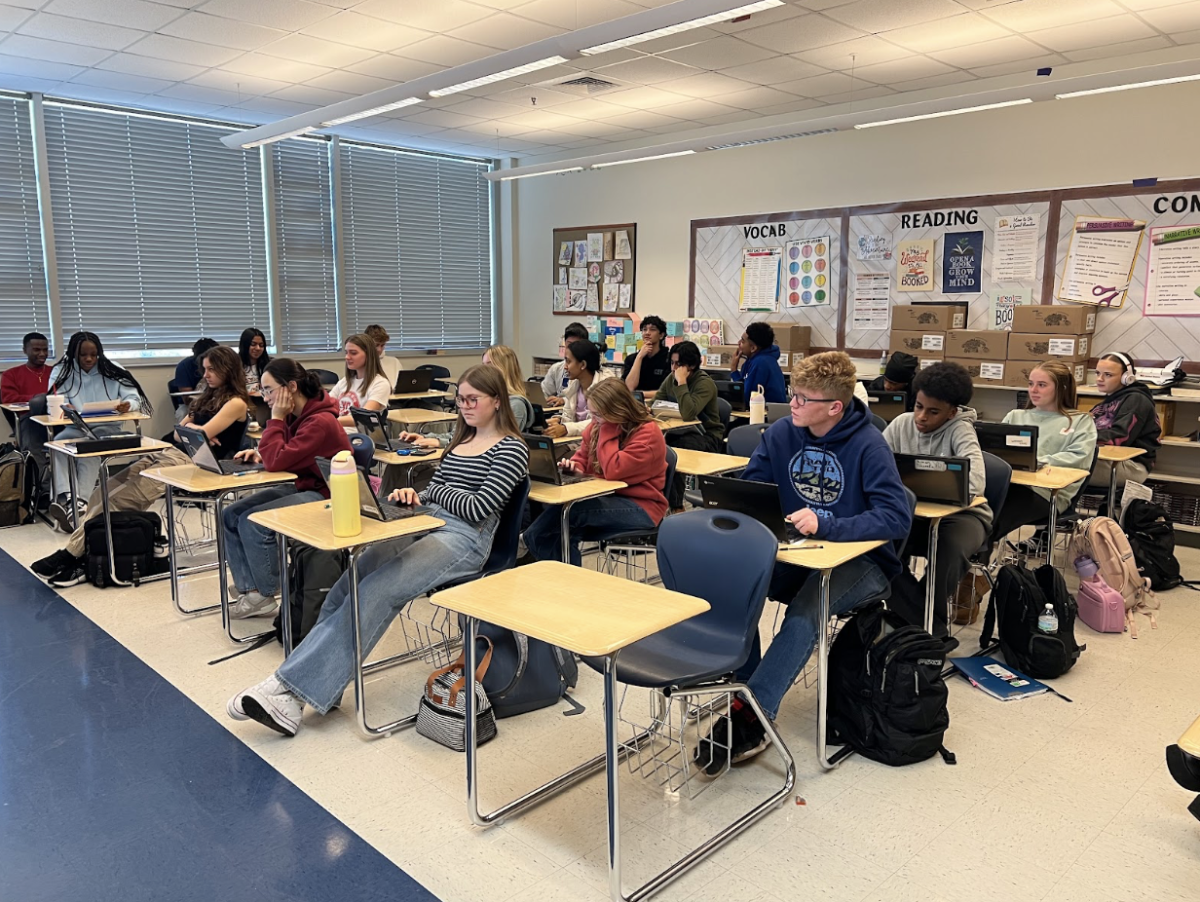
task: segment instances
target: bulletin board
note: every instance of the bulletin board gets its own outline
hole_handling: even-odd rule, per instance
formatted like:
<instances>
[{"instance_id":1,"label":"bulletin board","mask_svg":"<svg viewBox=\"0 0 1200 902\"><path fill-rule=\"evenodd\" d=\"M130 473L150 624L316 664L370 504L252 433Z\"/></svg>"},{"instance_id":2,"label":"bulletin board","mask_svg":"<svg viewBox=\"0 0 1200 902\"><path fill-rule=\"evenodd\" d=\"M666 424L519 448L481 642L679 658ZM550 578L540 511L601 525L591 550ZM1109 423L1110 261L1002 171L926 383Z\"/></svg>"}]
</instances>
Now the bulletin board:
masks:
<instances>
[{"instance_id":1,"label":"bulletin board","mask_svg":"<svg viewBox=\"0 0 1200 902\"><path fill-rule=\"evenodd\" d=\"M636 223L553 229L551 305L553 314L578 318L588 315L625 315L635 310Z\"/></svg>"}]
</instances>

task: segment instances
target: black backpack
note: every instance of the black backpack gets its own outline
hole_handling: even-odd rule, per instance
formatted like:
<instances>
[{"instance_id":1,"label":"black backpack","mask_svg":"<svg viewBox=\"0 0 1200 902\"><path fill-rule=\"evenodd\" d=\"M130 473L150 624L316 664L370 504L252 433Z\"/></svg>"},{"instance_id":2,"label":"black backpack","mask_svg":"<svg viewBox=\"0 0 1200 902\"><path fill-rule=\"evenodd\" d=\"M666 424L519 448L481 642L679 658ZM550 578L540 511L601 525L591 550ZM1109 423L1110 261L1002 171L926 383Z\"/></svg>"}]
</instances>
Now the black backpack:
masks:
<instances>
[{"instance_id":1,"label":"black backpack","mask_svg":"<svg viewBox=\"0 0 1200 902\"><path fill-rule=\"evenodd\" d=\"M1174 554L1175 542L1173 523L1165 508L1152 502L1140 499L1131 502L1124 512L1122 523L1132 549L1139 573L1150 580L1153 591L1169 590L1183 584L1180 565Z\"/></svg>"},{"instance_id":2,"label":"black backpack","mask_svg":"<svg viewBox=\"0 0 1200 902\"><path fill-rule=\"evenodd\" d=\"M306 637L317 621L321 608L328 593L345 571L347 562L346 551L323 551L306 545L293 543L291 550L291 561L289 567L289 599L293 649ZM277 614L273 623L276 640L282 644L283 638L281 614Z\"/></svg>"},{"instance_id":3,"label":"black backpack","mask_svg":"<svg viewBox=\"0 0 1200 902\"><path fill-rule=\"evenodd\" d=\"M166 572L169 568L169 558L155 556L156 541L162 545L162 522L158 515L150 512L118 511L110 515L116 576L120 580L138 585L143 578ZM111 584L105 529L105 517L98 516L85 521L86 576L96 588L104 588Z\"/></svg>"},{"instance_id":4,"label":"black backpack","mask_svg":"<svg viewBox=\"0 0 1200 902\"><path fill-rule=\"evenodd\" d=\"M991 597L980 640L982 648L990 644L994 626L998 629L998 638L1006 662L1018 670L1037 679L1051 679L1061 676L1072 668L1086 646L1078 645L1074 636L1074 626L1078 611L1075 598L1068 591L1062 575L1052 566L1044 564L1035 571L1012 565L1001 566ZM1042 633L1037 626L1038 618L1048 603L1052 606L1058 620L1058 632L1053 635Z\"/></svg>"},{"instance_id":5,"label":"black backpack","mask_svg":"<svg viewBox=\"0 0 1200 902\"><path fill-rule=\"evenodd\" d=\"M941 673L946 659L944 645L920 627L910 626L899 616L877 602L857 611L839 632L830 650L828 673L828 722L830 741L848 745L867 758L892 766L916 763L940 753L947 764L955 763L954 756L943 747L944 735L950 724L947 706L948 691Z\"/></svg>"},{"instance_id":6,"label":"black backpack","mask_svg":"<svg viewBox=\"0 0 1200 902\"><path fill-rule=\"evenodd\" d=\"M489 623L481 622L477 625L477 651L481 659L487 647L484 637L491 641L493 652L491 662L483 681L483 686L497 718L513 716L553 705L578 683L578 668L574 655L560 648Z\"/></svg>"}]
</instances>

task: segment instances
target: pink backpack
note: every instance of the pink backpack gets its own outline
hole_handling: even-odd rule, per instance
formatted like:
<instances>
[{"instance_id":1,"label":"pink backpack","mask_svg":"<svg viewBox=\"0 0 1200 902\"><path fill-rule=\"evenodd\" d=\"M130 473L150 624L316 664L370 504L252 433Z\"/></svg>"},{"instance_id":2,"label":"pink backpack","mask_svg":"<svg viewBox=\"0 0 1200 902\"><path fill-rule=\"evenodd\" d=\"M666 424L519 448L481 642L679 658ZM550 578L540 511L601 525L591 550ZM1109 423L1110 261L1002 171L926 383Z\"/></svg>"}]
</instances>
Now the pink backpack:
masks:
<instances>
[{"instance_id":1,"label":"pink backpack","mask_svg":"<svg viewBox=\"0 0 1200 902\"><path fill-rule=\"evenodd\" d=\"M1125 613L1125 621L1132 638L1137 638L1136 613L1141 612L1150 618L1152 628L1157 629L1156 612L1161 605L1150 587L1150 581L1140 574L1128 539L1117 523L1109 517L1096 517L1081 521L1072 540L1069 553L1072 560L1089 556L1099 569L1098 577L1106 584L1121 595Z\"/></svg>"},{"instance_id":2,"label":"pink backpack","mask_svg":"<svg viewBox=\"0 0 1200 902\"><path fill-rule=\"evenodd\" d=\"M1123 596L1109 585L1099 575L1098 565L1089 557L1082 556L1075 560L1074 565L1080 577L1080 583L1077 595L1078 616L1084 623L1097 632L1123 632L1126 626L1126 617Z\"/></svg>"}]
</instances>

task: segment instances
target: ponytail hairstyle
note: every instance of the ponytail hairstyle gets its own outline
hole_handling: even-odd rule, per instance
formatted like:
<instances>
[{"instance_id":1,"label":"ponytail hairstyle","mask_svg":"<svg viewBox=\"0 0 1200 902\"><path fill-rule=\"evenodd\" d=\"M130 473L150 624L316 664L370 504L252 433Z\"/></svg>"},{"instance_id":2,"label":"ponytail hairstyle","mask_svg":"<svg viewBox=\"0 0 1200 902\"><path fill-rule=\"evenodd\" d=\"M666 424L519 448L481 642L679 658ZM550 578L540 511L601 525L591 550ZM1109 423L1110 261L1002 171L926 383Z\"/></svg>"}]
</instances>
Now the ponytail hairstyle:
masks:
<instances>
[{"instance_id":1,"label":"ponytail hairstyle","mask_svg":"<svg viewBox=\"0 0 1200 902\"><path fill-rule=\"evenodd\" d=\"M343 347L347 344L353 344L364 352L366 359L365 364L361 372L362 384L364 396L374 380L383 374L380 358L374 341L369 335L361 333L347 336L343 342ZM348 389L353 383L356 377L354 372L347 366L345 372L345 377Z\"/></svg>"},{"instance_id":2,"label":"ponytail hairstyle","mask_svg":"<svg viewBox=\"0 0 1200 902\"><path fill-rule=\"evenodd\" d=\"M271 375L274 381L284 387L292 382L296 383L298 391L307 399L319 399L324 397L325 392L318 378L315 374L308 371L298 362L293 359L284 357L272 359L263 372Z\"/></svg>"},{"instance_id":3,"label":"ponytail hairstyle","mask_svg":"<svg viewBox=\"0 0 1200 902\"><path fill-rule=\"evenodd\" d=\"M517 355L511 348L501 345L492 345L484 353L491 365L499 369L505 377L506 385L510 396L514 395L525 397L526 392Z\"/></svg>"},{"instance_id":4,"label":"ponytail hairstyle","mask_svg":"<svg viewBox=\"0 0 1200 902\"><path fill-rule=\"evenodd\" d=\"M619 446L623 447L630 435L642 425L653 421L653 417L646 405L638 401L622 379L607 379L593 384L586 392L587 401L604 420L620 427ZM587 454L589 469L596 474L601 474L597 450L600 428L593 422L591 428Z\"/></svg>"},{"instance_id":5,"label":"ponytail hairstyle","mask_svg":"<svg viewBox=\"0 0 1200 902\"><path fill-rule=\"evenodd\" d=\"M1055 402L1058 413L1070 419L1073 414L1079 413L1077 406L1077 384L1071 367L1058 360L1049 360L1038 364L1034 369L1042 372L1049 376L1055 387ZM1031 401L1027 403L1027 409L1032 409L1033 405Z\"/></svg>"},{"instance_id":6,"label":"ponytail hairstyle","mask_svg":"<svg viewBox=\"0 0 1200 902\"><path fill-rule=\"evenodd\" d=\"M261 377L271 359L267 351L267 341L263 332L256 328L250 327L243 331L239 340L239 355L243 368L252 366L256 367L258 376ZM250 344L255 337L263 342L263 352L257 361L252 360L250 353Z\"/></svg>"},{"instance_id":7,"label":"ponytail hairstyle","mask_svg":"<svg viewBox=\"0 0 1200 902\"><path fill-rule=\"evenodd\" d=\"M460 393L463 385L469 385L483 395L499 402L496 415L501 435L520 439L521 435L509 401L509 395L503 373L496 366L479 364L470 368L459 378L458 387ZM474 437L476 433L476 428L467 424L460 409L453 438L446 450L445 454L450 454L456 446Z\"/></svg>"},{"instance_id":8,"label":"ponytail hairstyle","mask_svg":"<svg viewBox=\"0 0 1200 902\"><path fill-rule=\"evenodd\" d=\"M49 387L48 393L57 393L60 388L69 387L76 380L82 380L82 373L77 360L81 345L86 342L91 342L96 346L98 358L96 366L103 378L135 390L140 398L140 410L147 414L153 414L153 407L145 392L132 374L105 356L101 341L95 333L87 331L78 331L71 336L66 352L54 365L61 368L58 377L53 386Z\"/></svg>"},{"instance_id":9,"label":"ponytail hairstyle","mask_svg":"<svg viewBox=\"0 0 1200 902\"><path fill-rule=\"evenodd\" d=\"M222 379L221 384L213 388L206 384L202 394L194 399L189 406L188 415L194 419L197 414L205 413L214 415L228 402L234 399L240 399L249 406L250 402L244 369L241 363L239 355L230 348L222 346L215 346L202 353L199 360L201 368L207 360L209 365Z\"/></svg>"}]
</instances>

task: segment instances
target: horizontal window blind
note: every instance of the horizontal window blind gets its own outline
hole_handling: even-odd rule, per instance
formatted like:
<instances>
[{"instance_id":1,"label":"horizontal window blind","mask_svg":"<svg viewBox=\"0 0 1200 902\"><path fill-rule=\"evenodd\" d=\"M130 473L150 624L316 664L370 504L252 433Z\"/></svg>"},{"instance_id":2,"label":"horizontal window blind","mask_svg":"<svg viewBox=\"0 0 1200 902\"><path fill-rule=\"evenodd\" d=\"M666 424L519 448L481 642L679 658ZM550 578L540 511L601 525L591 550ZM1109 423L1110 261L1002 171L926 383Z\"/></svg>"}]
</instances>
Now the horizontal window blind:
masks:
<instances>
[{"instance_id":1,"label":"horizontal window blind","mask_svg":"<svg viewBox=\"0 0 1200 902\"><path fill-rule=\"evenodd\" d=\"M201 336L234 345L245 326L257 326L270 336L260 152L229 150L218 139L232 129L128 113L47 103L44 112L63 328L66 335L83 328L99 333L107 351L144 352L157 349L188 348Z\"/></svg>"},{"instance_id":2,"label":"horizontal window blind","mask_svg":"<svg viewBox=\"0 0 1200 902\"><path fill-rule=\"evenodd\" d=\"M330 142L296 139L273 143L273 195L275 243L278 276L279 318L277 344L288 353L336 351L340 346L335 287L331 197Z\"/></svg>"},{"instance_id":3,"label":"horizontal window blind","mask_svg":"<svg viewBox=\"0 0 1200 902\"><path fill-rule=\"evenodd\" d=\"M0 360L22 360L21 337L32 330L49 334L49 313L39 215L29 103L22 99L0 97ZM52 349L56 346L51 335Z\"/></svg>"},{"instance_id":4,"label":"horizontal window blind","mask_svg":"<svg viewBox=\"0 0 1200 902\"><path fill-rule=\"evenodd\" d=\"M487 164L396 151L344 142L341 146L345 297L349 329L360 329L371 323L381 323L394 337L389 345L414 350L429 348L482 348L490 344L492 331L491 238L490 184L484 177Z\"/></svg>"}]
</instances>

